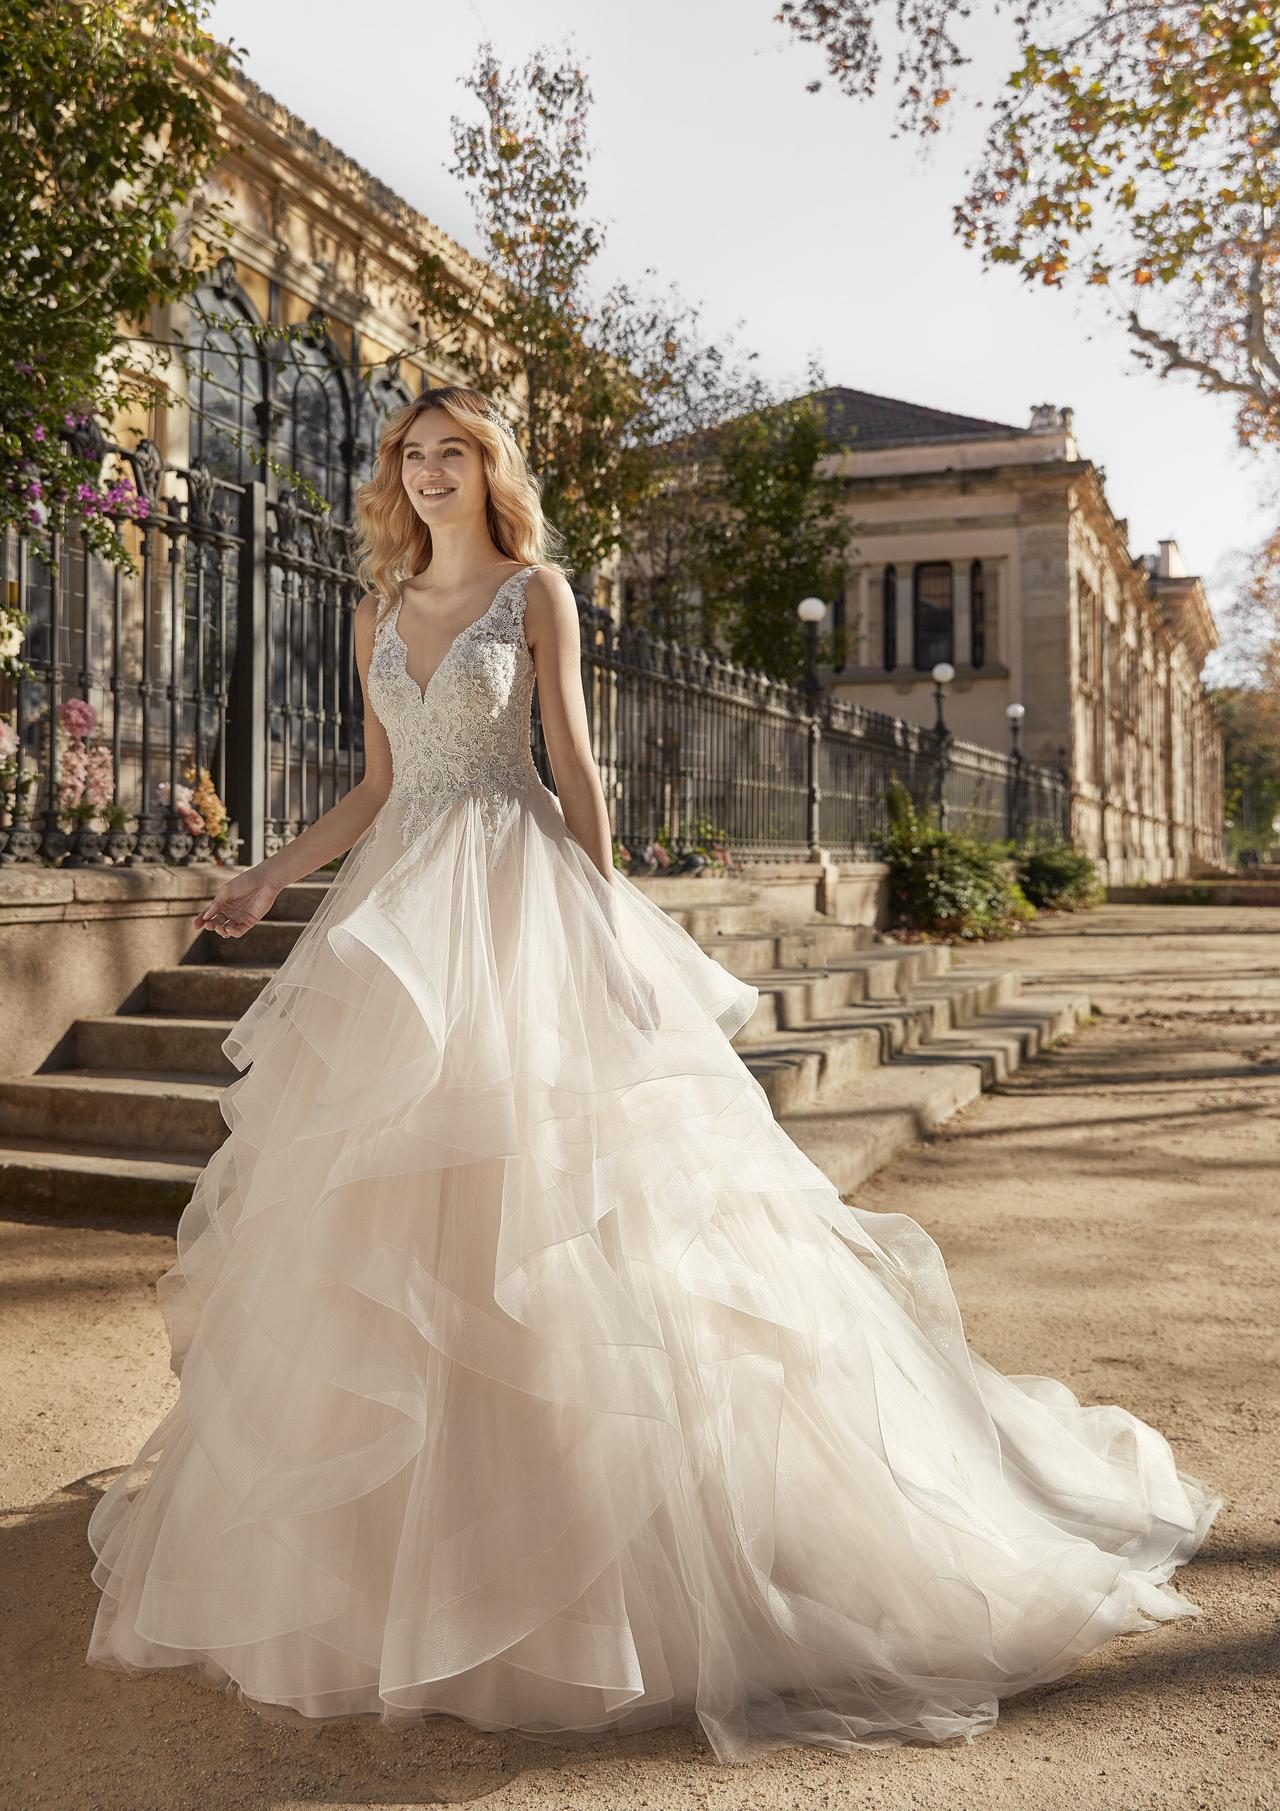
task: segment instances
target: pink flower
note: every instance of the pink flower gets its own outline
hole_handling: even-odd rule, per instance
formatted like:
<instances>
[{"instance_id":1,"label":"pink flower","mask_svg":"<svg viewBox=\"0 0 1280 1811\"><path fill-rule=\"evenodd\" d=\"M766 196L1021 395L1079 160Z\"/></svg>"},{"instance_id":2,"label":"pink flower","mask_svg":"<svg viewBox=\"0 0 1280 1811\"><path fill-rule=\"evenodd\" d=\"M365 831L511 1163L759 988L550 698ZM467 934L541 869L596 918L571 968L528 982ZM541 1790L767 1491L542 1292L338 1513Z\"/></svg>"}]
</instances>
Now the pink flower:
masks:
<instances>
[{"instance_id":1,"label":"pink flower","mask_svg":"<svg viewBox=\"0 0 1280 1811\"><path fill-rule=\"evenodd\" d=\"M98 727L98 714L87 701L79 698L68 698L60 705L58 715L61 726L69 736L80 738L87 737Z\"/></svg>"},{"instance_id":2,"label":"pink flower","mask_svg":"<svg viewBox=\"0 0 1280 1811\"><path fill-rule=\"evenodd\" d=\"M77 417L69 411L64 416L64 425L68 428L74 428L77 424Z\"/></svg>"},{"instance_id":3,"label":"pink flower","mask_svg":"<svg viewBox=\"0 0 1280 1811\"><path fill-rule=\"evenodd\" d=\"M43 442L46 437L46 431L43 424L37 424L33 431L33 437L38 442Z\"/></svg>"},{"instance_id":4,"label":"pink flower","mask_svg":"<svg viewBox=\"0 0 1280 1811\"><path fill-rule=\"evenodd\" d=\"M83 741L73 740L66 746L61 756L58 779L58 806L65 811L73 807L81 800L87 775L88 759Z\"/></svg>"},{"instance_id":5,"label":"pink flower","mask_svg":"<svg viewBox=\"0 0 1280 1811\"><path fill-rule=\"evenodd\" d=\"M104 809L112 803L114 795L114 780L111 749L100 741L89 752L84 792L84 799L98 809Z\"/></svg>"}]
</instances>

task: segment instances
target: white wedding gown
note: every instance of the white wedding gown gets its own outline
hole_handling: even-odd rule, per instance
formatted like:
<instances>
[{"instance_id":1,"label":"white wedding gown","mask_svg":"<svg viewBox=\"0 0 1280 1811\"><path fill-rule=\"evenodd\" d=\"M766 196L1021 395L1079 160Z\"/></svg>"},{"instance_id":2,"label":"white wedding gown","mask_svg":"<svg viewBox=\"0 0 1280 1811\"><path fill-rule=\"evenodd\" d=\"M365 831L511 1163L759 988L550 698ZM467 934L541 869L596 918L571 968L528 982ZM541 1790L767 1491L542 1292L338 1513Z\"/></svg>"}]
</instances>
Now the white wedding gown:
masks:
<instances>
[{"instance_id":1,"label":"white wedding gown","mask_svg":"<svg viewBox=\"0 0 1280 1811\"><path fill-rule=\"evenodd\" d=\"M1083 1406L1061 1382L1001 1374L968 1347L939 1248L910 1217L853 1208L775 1122L766 1095L729 1042L758 999L621 873L607 883L572 835L529 753L533 670L522 624L527 568L510 578L420 691L392 618L376 636L369 695L393 745L394 788L280 970L224 1043L240 1074L223 1096L229 1132L179 1221L176 1262L158 1283L181 1398L95 1508L88 1528L101 1595L87 1660L128 1671L184 1666L227 1691L315 1718L373 1713L389 1725L444 1711L486 1728L627 1732L694 1717L722 1761L780 1742L855 1747L972 1736L994 1724L1000 1699L1060 1676L1115 1635L1199 1611L1167 1581L1196 1551L1223 1500L1178 1467L1164 1437L1120 1406Z\"/></svg>"}]
</instances>

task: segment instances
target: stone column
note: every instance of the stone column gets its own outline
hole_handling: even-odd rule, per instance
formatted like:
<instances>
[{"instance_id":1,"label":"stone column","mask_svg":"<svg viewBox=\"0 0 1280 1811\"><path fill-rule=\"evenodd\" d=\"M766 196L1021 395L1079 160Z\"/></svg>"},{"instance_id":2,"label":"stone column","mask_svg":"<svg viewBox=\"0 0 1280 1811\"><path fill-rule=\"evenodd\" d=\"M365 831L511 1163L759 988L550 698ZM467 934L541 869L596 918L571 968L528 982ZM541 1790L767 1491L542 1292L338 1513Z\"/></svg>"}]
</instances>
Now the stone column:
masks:
<instances>
[{"instance_id":1,"label":"stone column","mask_svg":"<svg viewBox=\"0 0 1280 1811\"><path fill-rule=\"evenodd\" d=\"M957 668L972 666L972 654L971 561L957 559L952 561L953 659Z\"/></svg>"},{"instance_id":2,"label":"stone column","mask_svg":"<svg viewBox=\"0 0 1280 1811\"><path fill-rule=\"evenodd\" d=\"M913 562L894 562L897 579L896 601L897 605L897 668L910 668L914 662L913 616Z\"/></svg>"}]
</instances>

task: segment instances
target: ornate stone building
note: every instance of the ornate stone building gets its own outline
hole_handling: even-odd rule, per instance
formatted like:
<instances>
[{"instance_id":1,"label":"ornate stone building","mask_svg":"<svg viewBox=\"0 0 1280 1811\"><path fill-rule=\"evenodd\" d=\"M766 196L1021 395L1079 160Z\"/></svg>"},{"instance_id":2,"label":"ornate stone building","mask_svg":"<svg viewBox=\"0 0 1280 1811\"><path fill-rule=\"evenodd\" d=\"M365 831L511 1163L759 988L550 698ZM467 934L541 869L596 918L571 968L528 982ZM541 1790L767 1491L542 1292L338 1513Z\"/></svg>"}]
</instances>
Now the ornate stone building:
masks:
<instances>
[{"instance_id":1,"label":"ornate stone building","mask_svg":"<svg viewBox=\"0 0 1280 1811\"><path fill-rule=\"evenodd\" d=\"M351 521L354 490L372 469L382 419L428 384L452 381L458 376L432 348L416 271L424 256L439 259L440 280L472 294L493 278L480 261L320 134L237 70L214 84L227 151L208 182L209 193L228 201L233 230L211 280L196 294L200 310L184 304L153 320L154 332L188 344L203 371L189 386L183 368L172 364L167 379L184 406L156 410L145 429L171 463L183 467L201 459L220 477L264 480L272 496L281 483L266 457L255 458L232 443L239 435L265 443L267 454L306 476L328 500L339 523ZM325 337L304 345L268 344L256 353L245 333L204 326L199 310L245 326L300 325L326 317ZM482 307L475 315L477 335L488 326Z\"/></svg>"},{"instance_id":2,"label":"ornate stone building","mask_svg":"<svg viewBox=\"0 0 1280 1811\"><path fill-rule=\"evenodd\" d=\"M1175 540L1162 541L1157 554L1136 558L1127 547L1127 525L1109 506L1100 469L1079 453L1069 409L1037 406L1026 429L954 414L840 387L817 394L845 450L830 462L845 478L852 529L844 607L845 665L825 675L837 693L880 711L931 725L935 716L933 666L946 661L956 672L945 690L946 722L956 735L997 748L1009 746L1008 706L1023 705L1021 753L1038 763L1065 763L1072 782L1074 838L1114 884L1181 876L1222 860L1222 730L1199 674L1218 637L1200 578L1187 575Z\"/></svg>"}]
</instances>

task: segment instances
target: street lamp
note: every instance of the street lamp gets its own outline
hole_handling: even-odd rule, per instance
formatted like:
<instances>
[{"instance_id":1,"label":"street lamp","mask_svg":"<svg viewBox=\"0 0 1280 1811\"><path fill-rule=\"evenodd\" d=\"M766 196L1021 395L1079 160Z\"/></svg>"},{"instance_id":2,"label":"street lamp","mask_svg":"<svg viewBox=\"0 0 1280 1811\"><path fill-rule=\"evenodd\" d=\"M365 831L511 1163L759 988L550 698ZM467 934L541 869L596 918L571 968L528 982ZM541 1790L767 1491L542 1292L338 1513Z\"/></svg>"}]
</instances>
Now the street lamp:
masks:
<instances>
[{"instance_id":1,"label":"street lamp","mask_svg":"<svg viewBox=\"0 0 1280 1811\"><path fill-rule=\"evenodd\" d=\"M1020 733L1023 719L1025 715L1025 705L1015 702L1008 705L1005 713L1009 723L1012 746L1012 755L1015 760L1020 759Z\"/></svg>"},{"instance_id":2,"label":"street lamp","mask_svg":"<svg viewBox=\"0 0 1280 1811\"><path fill-rule=\"evenodd\" d=\"M818 707L820 689L817 674L817 647L818 625L826 618L827 606L822 599L810 595L799 602L796 609L805 634L806 660L804 687L809 711L809 720L806 737L807 755L807 833L811 860L822 860L820 817L820 754L821 726Z\"/></svg>"},{"instance_id":3,"label":"street lamp","mask_svg":"<svg viewBox=\"0 0 1280 1811\"><path fill-rule=\"evenodd\" d=\"M1020 749L1020 733L1026 707L1017 701L1006 706L1006 715L1009 725L1012 744L1008 783L1007 806L1007 836L1010 841L1016 841L1020 831L1022 760Z\"/></svg>"},{"instance_id":4,"label":"street lamp","mask_svg":"<svg viewBox=\"0 0 1280 1811\"><path fill-rule=\"evenodd\" d=\"M944 715L944 702L945 688L955 677L955 668L949 662L939 662L932 667L936 715L935 730L937 745L935 793L939 828L946 831L948 812L946 793L950 738Z\"/></svg>"},{"instance_id":5,"label":"street lamp","mask_svg":"<svg viewBox=\"0 0 1280 1811\"><path fill-rule=\"evenodd\" d=\"M805 640L805 667L804 688L812 709L819 690L817 674L817 657L818 625L824 621L827 613L827 605L824 600L811 596L801 600L797 607L797 614L802 624Z\"/></svg>"}]
</instances>

